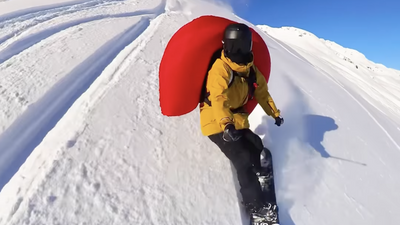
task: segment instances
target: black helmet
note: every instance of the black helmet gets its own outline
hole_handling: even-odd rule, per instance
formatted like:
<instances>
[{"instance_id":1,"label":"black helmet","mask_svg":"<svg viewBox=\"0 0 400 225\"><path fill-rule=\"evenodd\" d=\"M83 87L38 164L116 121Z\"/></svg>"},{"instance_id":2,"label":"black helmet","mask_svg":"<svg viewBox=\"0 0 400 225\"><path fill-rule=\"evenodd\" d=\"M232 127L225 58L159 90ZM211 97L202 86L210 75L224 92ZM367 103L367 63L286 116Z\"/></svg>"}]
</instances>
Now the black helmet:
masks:
<instances>
[{"instance_id":1,"label":"black helmet","mask_svg":"<svg viewBox=\"0 0 400 225\"><path fill-rule=\"evenodd\" d=\"M247 55L252 52L252 33L250 29L247 25L240 23L234 23L229 25L225 28L223 40L223 46L225 54L229 57L229 55L236 55L238 54L243 55Z\"/></svg>"}]
</instances>

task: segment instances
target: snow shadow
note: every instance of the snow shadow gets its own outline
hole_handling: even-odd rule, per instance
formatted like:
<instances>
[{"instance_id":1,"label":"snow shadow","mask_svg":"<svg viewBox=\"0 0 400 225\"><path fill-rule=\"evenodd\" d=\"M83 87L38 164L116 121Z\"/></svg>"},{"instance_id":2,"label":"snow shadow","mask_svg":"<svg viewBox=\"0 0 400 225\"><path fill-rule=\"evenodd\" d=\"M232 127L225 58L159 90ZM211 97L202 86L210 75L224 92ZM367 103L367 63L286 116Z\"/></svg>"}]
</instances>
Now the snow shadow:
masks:
<instances>
[{"instance_id":1,"label":"snow shadow","mask_svg":"<svg viewBox=\"0 0 400 225\"><path fill-rule=\"evenodd\" d=\"M324 135L328 132L334 131L338 129L339 127L333 118L325 116L312 114L308 114L303 116L304 130L304 142L308 143L314 150L320 154L322 158L327 158L335 159L352 163L363 166L367 166L367 164L360 162L335 156L333 156L327 151L325 147L322 143L324 139Z\"/></svg>"},{"instance_id":2,"label":"snow shadow","mask_svg":"<svg viewBox=\"0 0 400 225\"><path fill-rule=\"evenodd\" d=\"M150 18L144 16L140 21L129 28L106 43L74 69L56 84L39 100L33 104L6 130L0 136L0 191L14 175L36 147L40 144L50 130L52 130L57 123L64 115L78 98L85 92L104 70L126 46L132 42L144 32L150 24Z\"/></svg>"},{"instance_id":3,"label":"snow shadow","mask_svg":"<svg viewBox=\"0 0 400 225\"><path fill-rule=\"evenodd\" d=\"M308 114L303 117L303 119L305 126L305 135L304 137L306 142L307 142L324 158L328 158L332 156L330 155L322 144L324 137L325 133L331 131L338 129L338 125L336 124L334 119L326 116L316 115L312 114Z\"/></svg>"}]
</instances>

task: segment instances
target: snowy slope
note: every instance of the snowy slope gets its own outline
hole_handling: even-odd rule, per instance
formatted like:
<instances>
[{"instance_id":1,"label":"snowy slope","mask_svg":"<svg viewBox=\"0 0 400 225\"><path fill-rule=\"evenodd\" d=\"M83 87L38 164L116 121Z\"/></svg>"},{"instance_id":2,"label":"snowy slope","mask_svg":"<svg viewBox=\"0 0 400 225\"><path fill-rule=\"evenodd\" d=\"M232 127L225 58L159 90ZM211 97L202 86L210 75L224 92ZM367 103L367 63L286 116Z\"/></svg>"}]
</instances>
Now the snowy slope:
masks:
<instances>
[{"instance_id":1,"label":"snowy slope","mask_svg":"<svg viewBox=\"0 0 400 225\"><path fill-rule=\"evenodd\" d=\"M20 7L0 12L0 98L0 224L243 224L238 202L235 176L228 161L218 149L200 133L198 111L179 117L169 118L161 115L158 99L158 68L162 53L169 39L180 26L201 15L212 14L243 21L230 12L228 7L201 1L167 0L151 0L147 1L127 0L109 1L103 0L55 2L37 1L29 5L21 5L19 0L0 2L0 9L7 6ZM400 219L397 215L400 183L396 176L400 157L399 120L398 104L399 72L374 64L360 54L309 34L300 37L295 28L274 29L264 26L254 27L261 33L270 49L273 64L270 82L271 92L285 119L285 124L278 129L258 106L251 116L252 129L262 137L266 146L272 150L277 173L277 187L283 225L378 224L397 224Z\"/></svg>"},{"instance_id":2,"label":"snowy slope","mask_svg":"<svg viewBox=\"0 0 400 225\"><path fill-rule=\"evenodd\" d=\"M400 71L388 68L383 65L375 63L369 60L361 53L352 49L345 48L331 41L319 38L309 32L296 28L290 27L274 28L264 25L258 27L294 50L317 68L330 76L343 85L353 90L379 109L384 108L383 113L389 113L388 117L395 118L398 125L400 118Z\"/></svg>"}]
</instances>

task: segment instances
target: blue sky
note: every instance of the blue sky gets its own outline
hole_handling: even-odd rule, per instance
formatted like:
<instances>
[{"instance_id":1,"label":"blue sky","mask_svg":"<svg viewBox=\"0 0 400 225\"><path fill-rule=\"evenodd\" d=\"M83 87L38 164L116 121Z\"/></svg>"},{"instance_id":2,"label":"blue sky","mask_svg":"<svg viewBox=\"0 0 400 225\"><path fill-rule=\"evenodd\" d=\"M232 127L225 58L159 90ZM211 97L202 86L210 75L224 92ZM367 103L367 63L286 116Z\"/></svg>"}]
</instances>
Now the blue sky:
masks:
<instances>
[{"instance_id":1,"label":"blue sky","mask_svg":"<svg viewBox=\"0 0 400 225\"><path fill-rule=\"evenodd\" d=\"M321 38L333 41L344 47L354 49L362 53L371 61L382 64L390 68L400 70L400 0L337 0L331 1L317 0L231 0L235 13L239 16L256 25L267 25L272 27L291 26L306 30Z\"/></svg>"}]
</instances>

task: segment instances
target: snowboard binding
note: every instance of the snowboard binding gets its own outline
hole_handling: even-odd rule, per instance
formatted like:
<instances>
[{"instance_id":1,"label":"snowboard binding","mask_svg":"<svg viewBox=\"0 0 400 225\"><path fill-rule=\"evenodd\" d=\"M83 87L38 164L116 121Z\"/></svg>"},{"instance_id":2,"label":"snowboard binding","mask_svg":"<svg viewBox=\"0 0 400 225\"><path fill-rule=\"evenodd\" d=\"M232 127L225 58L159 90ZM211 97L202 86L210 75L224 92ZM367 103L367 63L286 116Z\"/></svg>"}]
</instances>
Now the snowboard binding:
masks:
<instances>
[{"instance_id":1,"label":"snowboard binding","mask_svg":"<svg viewBox=\"0 0 400 225\"><path fill-rule=\"evenodd\" d=\"M278 216L278 209L277 205L269 203L267 205L262 208L257 212L251 213L252 220L252 224L259 225L279 225Z\"/></svg>"}]
</instances>

